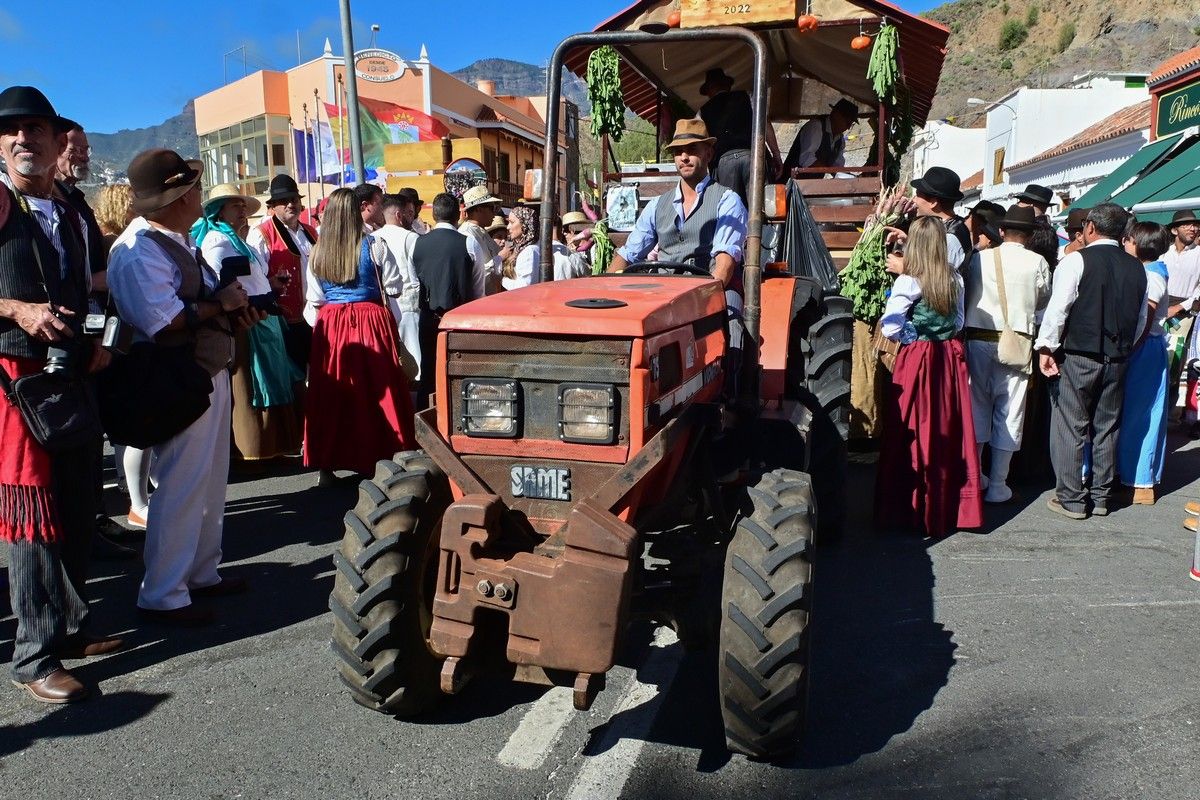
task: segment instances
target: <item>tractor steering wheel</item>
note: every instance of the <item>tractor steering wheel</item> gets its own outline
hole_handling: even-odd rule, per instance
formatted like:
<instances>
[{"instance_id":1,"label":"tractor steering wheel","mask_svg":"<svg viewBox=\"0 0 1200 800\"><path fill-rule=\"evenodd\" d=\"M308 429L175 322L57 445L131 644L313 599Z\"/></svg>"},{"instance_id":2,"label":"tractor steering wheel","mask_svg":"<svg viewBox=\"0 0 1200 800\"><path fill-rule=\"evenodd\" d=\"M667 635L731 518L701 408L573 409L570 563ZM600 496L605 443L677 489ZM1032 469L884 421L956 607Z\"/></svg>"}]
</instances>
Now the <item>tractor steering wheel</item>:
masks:
<instances>
[{"instance_id":1,"label":"tractor steering wheel","mask_svg":"<svg viewBox=\"0 0 1200 800\"><path fill-rule=\"evenodd\" d=\"M693 264L678 262L642 261L627 265L623 272L627 274L657 274L686 275L709 278L713 277L709 271Z\"/></svg>"}]
</instances>

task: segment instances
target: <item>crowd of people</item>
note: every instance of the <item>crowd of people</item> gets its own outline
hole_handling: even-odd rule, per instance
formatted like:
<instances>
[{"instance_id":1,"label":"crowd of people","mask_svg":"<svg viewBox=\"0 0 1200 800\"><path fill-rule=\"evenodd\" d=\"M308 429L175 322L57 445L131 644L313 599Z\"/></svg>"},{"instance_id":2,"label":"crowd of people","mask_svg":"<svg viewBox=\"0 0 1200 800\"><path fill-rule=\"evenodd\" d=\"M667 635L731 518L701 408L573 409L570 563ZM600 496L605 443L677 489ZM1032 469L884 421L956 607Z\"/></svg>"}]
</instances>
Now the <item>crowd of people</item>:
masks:
<instances>
[{"instance_id":1,"label":"crowd of people","mask_svg":"<svg viewBox=\"0 0 1200 800\"><path fill-rule=\"evenodd\" d=\"M128 167L129 185L102 187L93 210L75 184L88 176L87 134L33 87L9 87L0 94L0 260L0 369L9 380L61 370L65 351L81 381L134 354L188 378L169 388L190 412L144 419L156 435L111 437L129 497L128 528L145 530L144 571L136 606L148 623L184 626L207 625L214 614L198 600L245 591L244 580L221 574L223 513L231 459L250 465L299 456L326 486L339 470L369 475L379 460L415 446L414 413L426 407L433 391L437 332L442 316L466 302L541 281L539 206L518 204L508 209L482 185L432 198L432 227L419 219L425 203L412 188L390 194L371 184L333 190L316 215L306 212L298 184L287 174L272 178L261 223L259 200L226 183L202 193L202 164L160 147L138 154ZM875 505L879 523L938 535L983 525L983 504L1010 502L1009 467L1021 447L1049 448L1058 481L1049 508L1073 520L1109 513L1118 479L1136 503L1152 503L1163 470L1167 416L1184 362L1200 367L1200 346L1190 328L1191 313L1200 308L1200 261L1195 214L1179 213L1168 227L1138 221L1111 203L1071 212L1062 254L1046 214L1052 196L1043 187L1029 186L1010 209L979 203L964 220L953 212L962 195L957 174L937 167L912 183L911 225L891 230L888 270L897 274L879 328L899 349L890 381ZM120 650L125 642L90 630L86 585L89 558L101 524L103 430L69 447L47 447L18 407L0 403L0 539L9 543L10 597L18 622L12 667L13 680L43 703L73 702L89 692L61 662ZM615 272L649 257L694 264L722 282L729 311L729 376L736 376L742 344L740 267L747 238L745 112L724 74L708 75L709 119L680 120L668 145L679 177L675 189L649 201L608 268ZM555 281L592 273L587 216L573 211L555 221L552 260ZM791 148L797 164L835 166L838 136L854 108L840 103ZM1026 437L1026 410L1050 406L1050 430ZM1191 368L1185 422L1195 427L1199 369ZM710 170L720 150L719 166L739 188L724 185ZM768 146L776 166L784 162L774 141Z\"/></svg>"},{"instance_id":2,"label":"crowd of people","mask_svg":"<svg viewBox=\"0 0 1200 800\"><path fill-rule=\"evenodd\" d=\"M1008 210L980 202L963 220L952 212L962 195L957 174L943 168L933 168L912 183L914 220L907 230L892 229L887 269L897 275L880 322L881 335L899 344L885 410L876 503L877 522L884 527L912 528L934 536L983 525L983 503L1006 503L1015 496L1007 481L1014 456L1023 448L1049 453L1057 484L1047 507L1072 521L1107 515L1115 503L1154 504L1165 461L1168 417L1177 397L1171 390L1186 363L1196 373L1197 342L1191 332L1191 317L1200 306L1200 251L1195 247L1198 221L1194 212L1178 211L1167 226L1141 220L1111 202L1069 212L1065 226L1069 241L1059 250L1046 214L1052 196L1047 188L1031 184ZM1050 429L1027 438L1025 419L1050 406ZM1188 383L1188 409L1195 409L1196 382ZM1184 419L1195 432L1194 411ZM1184 524L1195 530L1195 517Z\"/></svg>"},{"instance_id":3,"label":"crowd of people","mask_svg":"<svg viewBox=\"0 0 1200 800\"><path fill-rule=\"evenodd\" d=\"M538 207L519 204L502 217L502 202L481 186L432 198L432 228L419 219L425 203L413 188L390 194L371 184L333 190L317 214L307 214L297 182L283 173L271 179L263 219L251 224L263 204L228 183L202 191L203 164L158 147L138 154L128 166L129 184L103 186L91 205L77 185L89 176L90 149L83 126L60 115L35 87L13 86L0 97L0 366L5 386L27 376L63 372L78 383L97 383L123 358L180 379L145 383L146 392L170 392L169 413L154 413L151 402L117 410L122 421L108 429L120 481L130 496L125 527L103 514L103 429L99 426L66 449L37 438L35 425L15 403L0 403L0 539L10 544L7 578L17 624L12 679L43 703L71 703L89 692L61 662L120 651L125 641L91 631L85 585L92 555L137 556L131 545L143 530L145 569L136 609L148 623L190 627L213 622L213 612L199 600L245 591L245 580L220 573L224 507L231 459L247 467L298 456L328 486L338 470L370 475L377 461L414 446L414 410L424 408L432 391L437 327L442 316L465 302L541 280ZM587 216L570 213L557 222L553 258L555 279L591 274ZM101 386L98 416L109 427Z\"/></svg>"}]
</instances>

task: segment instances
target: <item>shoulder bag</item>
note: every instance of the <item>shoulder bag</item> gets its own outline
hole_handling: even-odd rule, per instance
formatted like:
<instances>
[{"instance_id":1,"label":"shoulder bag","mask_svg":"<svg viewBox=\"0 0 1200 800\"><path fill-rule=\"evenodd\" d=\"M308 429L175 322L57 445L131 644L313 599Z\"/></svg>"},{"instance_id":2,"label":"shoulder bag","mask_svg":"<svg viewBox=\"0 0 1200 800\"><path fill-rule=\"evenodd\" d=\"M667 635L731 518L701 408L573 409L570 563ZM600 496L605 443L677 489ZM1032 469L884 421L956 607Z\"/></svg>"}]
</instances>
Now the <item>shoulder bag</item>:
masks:
<instances>
[{"instance_id":1,"label":"shoulder bag","mask_svg":"<svg viewBox=\"0 0 1200 800\"><path fill-rule=\"evenodd\" d=\"M1031 371L1033 342L1031 337L1013 330L1009 323L1006 292L1002 262L1001 248L994 248L994 261L998 298L1004 323L998 340L997 359L998 363L1028 375Z\"/></svg>"}]
</instances>

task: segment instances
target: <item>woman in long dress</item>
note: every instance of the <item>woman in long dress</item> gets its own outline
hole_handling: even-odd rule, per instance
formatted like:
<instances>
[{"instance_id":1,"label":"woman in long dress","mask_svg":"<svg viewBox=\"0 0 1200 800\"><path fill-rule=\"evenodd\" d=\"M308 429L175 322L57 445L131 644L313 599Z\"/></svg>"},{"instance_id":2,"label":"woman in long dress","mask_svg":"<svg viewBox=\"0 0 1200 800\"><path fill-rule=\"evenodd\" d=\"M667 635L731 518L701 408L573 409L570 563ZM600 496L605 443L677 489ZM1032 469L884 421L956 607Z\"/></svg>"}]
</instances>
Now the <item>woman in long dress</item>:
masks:
<instances>
[{"instance_id":1,"label":"woman in long dress","mask_svg":"<svg viewBox=\"0 0 1200 800\"><path fill-rule=\"evenodd\" d=\"M881 319L881 334L901 344L883 410L885 423L877 474L875 513L878 527L922 530L930 536L943 536L958 530L982 526L982 500L967 367L963 345L956 337L964 322L962 277L948 264L945 226L937 217L925 216L912 222L904 256L888 268L900 271Z\"/></svg>"},{"instance_id":2,"label":"woman in long dress","mask_svg":"<svg viewBox=\"0 0 1200 800\"><path fill-rule=\"evenodd\" d=\"M305 413L304 464L322 471L322 483L333 470L350 470L361 475L373 474L376 462L415 446L412 405L408 383L400 362L397 327L381 294L379 274L384 259L391 257L386 246L365 233L362 218L351 188L334 190L322 220L321 236L314 248L309 266L313 279L308 282L305 315L314 330Z\"/></svg>"},{"instance_id":3,"label":"woman in long dress","mask_svg":"<svg viewBox=\"0 0 1200 800\"><path fill-rule=\"evenodd\" d=\"M1164 323L1169 306L1168 271L1161 257L1171 245L1171 238L1164 226L1151 222L1132 222L1124 236L1124 249L1143 263L1147 273L1148 310L1146 327L1127 364L1117 456L1118 475L1122 484L1133 489L1133 503L1150 505L1156 502L1155 488L1161 480L1166 449L1167 395L1169 368Z\"/></svg>"},{"instance_id":4,"label":"woman in long dress","mask_svg":"<svg viewBox=\"0 0 1200 800\"><path fill-rule=\"evenodd\" d=\"M260 462L283 456L298 454L302 433L302 414L298 401L297 384L302 385L304 376L287 355L284 335L286 327L282 316L271 314L247 331L236 333L234 367L231 375L232 401L232 456L244 462ZM277 277L268 278L268 267L254 248L249 247L239 232L245 229L248 217L258 211L260 204L256 198L241 194L231 183L213 187L203 209L203 217L192 227L192 237L199 244L206 263L214 272L221 273L225 259L243 257L249 262L249 274L237 277L249 295L270 302L286 287Z\"/></svg>"}]
</instances>

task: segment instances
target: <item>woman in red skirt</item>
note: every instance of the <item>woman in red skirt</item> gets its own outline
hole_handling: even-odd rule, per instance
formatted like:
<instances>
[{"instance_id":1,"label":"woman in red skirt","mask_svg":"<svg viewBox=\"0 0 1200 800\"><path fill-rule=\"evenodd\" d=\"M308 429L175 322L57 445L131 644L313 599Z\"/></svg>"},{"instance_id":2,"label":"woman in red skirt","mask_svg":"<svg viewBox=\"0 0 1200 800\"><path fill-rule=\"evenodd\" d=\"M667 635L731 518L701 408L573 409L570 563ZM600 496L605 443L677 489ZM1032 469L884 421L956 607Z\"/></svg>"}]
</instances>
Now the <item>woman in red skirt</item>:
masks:
<instances>
[{"instance_id":1,"label":"woman in red skirt","mask_svg":"<svg viewBox=\"0 0 1200 800\"><path fill-rule=\"evenodd\" d=\"M883 336L901 343L883 412L885 423L876 483L876 524L883 528L916 529L939 538L960 529L982 526L982 501L966 361L962 344L954 338L963 326L963 289L961 276L948 264L945 223L933 216L919 217L911 224L904 257L889 257L889 269L899 271L880 323Z\"/></svg>"},{"instance_id":2,"label":"woman in red skirt","mask_svg":"<svg viewBox=\"0 0 1200 800\"><path fill-rule=\"evenodd\" d=\"M321 236L312 252L305 311L314 329L305 412L304 465L322 470L322 482L327 481L332 470L348 470L370 476L379 460L390 458L398 451L414 448L413 415L408 383L400 364L396 325L380 291L379 270L390 254L384 244L365 234L361 214L352 189L334 190L322 220Z\"/></svg>"}]
</instances>

